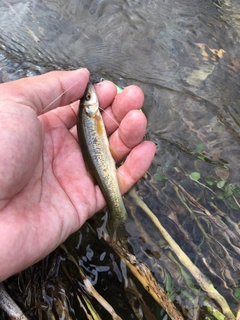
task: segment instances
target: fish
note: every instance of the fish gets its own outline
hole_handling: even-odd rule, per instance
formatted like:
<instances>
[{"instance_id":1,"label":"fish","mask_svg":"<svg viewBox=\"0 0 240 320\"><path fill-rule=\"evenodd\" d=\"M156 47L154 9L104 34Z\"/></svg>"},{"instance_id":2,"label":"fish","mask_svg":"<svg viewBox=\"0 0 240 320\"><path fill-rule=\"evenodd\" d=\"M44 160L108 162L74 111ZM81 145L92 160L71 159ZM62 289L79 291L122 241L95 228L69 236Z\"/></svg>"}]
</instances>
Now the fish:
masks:
<instances>
[{"instance_id":1,"label":"fish","mask_svg":"<svg viewBox=\"0 0 240 320\"><path fill-rule=\"evenodd\" d=\"M115 236L119 228L124 224L127 219L127 212L123 201L118 182L117 173L115 162L112 156L106 131L99 107L99 104L96 92L92 83L89 82L83 96L80 100L77 121L77 129L79 141L85 163L90 173L96 181L101 190L106 202L108 211L108 226L110 235Z\"/></svg>"}]
</instances>

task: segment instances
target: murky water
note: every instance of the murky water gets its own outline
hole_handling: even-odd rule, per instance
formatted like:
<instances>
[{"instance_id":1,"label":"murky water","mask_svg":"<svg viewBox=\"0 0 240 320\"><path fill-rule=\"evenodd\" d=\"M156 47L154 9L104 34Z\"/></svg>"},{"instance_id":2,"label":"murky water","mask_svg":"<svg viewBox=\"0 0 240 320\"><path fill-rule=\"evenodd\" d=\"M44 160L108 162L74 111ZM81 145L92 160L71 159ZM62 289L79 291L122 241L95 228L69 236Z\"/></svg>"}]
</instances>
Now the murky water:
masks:
<instances>
[{"instance_id":1,"label":"murky water","mask_svg":"<svg viewBox=\"0 0 240 320\"><path fill-rule=\"evenodd\" d=\"M74 69L83 66L89 68L94 78L104 78L112 80L120 85L138 84L145 92L145 103L143 109L149 120L147 137L157 144L157 152L153 163L146 177L137 184L138 193L182 249L202 271L225 298L231 309L236 312L240 294L239 253L239 238L240 182L240 119L239 114L240 92L240 5L238 1L141 0L93 1L85 0L12 1L0 2L0 59L1 81L8 81L57 69ZM98 291L105 297L123 319L167 319L166 314L141 286L111 249L100 241L93 231L86 226L70 239L67 246ZM209 299L189 271L182 266L162 235L136 203L130 195L126 195L128 210L131 214L131 221L126 227L131 236L128 241L135 256L149 266L158 281L176 303L186 319L215 319L204 303ZM67 260L66 253L60 251L48 259L46 270L50 267L50 261L66 261L66 268L74 274L74 284L70 285L67 272L59 271L60 276L47 273L40 277L37 269L33 278L43 277L45 283L49 282L44 300L45 310L53 306L55 318L63 310L56 307L56 300L66 304L71 312L64 318L85 319L85 314L76 299L76 289L80 295L81 288L76 271ZM30 286L26 289L24 283L29 275L20 275L21 288L29 299L22 307L27 311L32 307L30 296ZM104 319L112 319L98 304L97 309ZM65 303L60 292L70 292ZM32 318L37 314L35 308L31 313ZM196 304L201 308L196 316ZM13 281L8 287L16 289ZM20 300L17 293L15 299Z\"/></svg>"}]
</instances>

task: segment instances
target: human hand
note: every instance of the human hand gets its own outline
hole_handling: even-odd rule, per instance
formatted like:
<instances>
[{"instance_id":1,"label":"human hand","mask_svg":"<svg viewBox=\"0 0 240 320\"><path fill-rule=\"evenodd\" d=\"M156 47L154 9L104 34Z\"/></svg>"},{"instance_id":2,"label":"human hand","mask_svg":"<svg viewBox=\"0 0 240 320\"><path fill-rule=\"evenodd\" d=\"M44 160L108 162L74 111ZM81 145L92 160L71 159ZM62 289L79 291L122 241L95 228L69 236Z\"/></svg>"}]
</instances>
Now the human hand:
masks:
<instances>
[{"instance_id":1,"label":"human hand","mask_svg":"<svg viewBox=\"0 0 240 320\"><path fill-rule=\"evenodd\" d=\"M79 229L86 220L106 205L99 187L94 184L85 166L77 139L76 118L78 106L77 99L82 96L89 80L89 71L84 69L73 71L57 71L0 85L0 127L1 131L0 152L0 281L22 270L43 258L57 247L72 233ZM101 108L108 110L103 115L111 146L115 152L114 157L117 162L129 154L123 165L118 169L121 192L126 192L147 170L153 158L155 151L155 145L150 142L141 142L146 128L146 117L139 111L143 102L143 93L137 86L129 86L116 96L116 89L113 83L107 81L95 86ZM43 114L44 110L52 101L51 110ZM119 128L115 122L121 123ZM64 92L60 98L55 100Z\"/></svg>"}]
</instances>

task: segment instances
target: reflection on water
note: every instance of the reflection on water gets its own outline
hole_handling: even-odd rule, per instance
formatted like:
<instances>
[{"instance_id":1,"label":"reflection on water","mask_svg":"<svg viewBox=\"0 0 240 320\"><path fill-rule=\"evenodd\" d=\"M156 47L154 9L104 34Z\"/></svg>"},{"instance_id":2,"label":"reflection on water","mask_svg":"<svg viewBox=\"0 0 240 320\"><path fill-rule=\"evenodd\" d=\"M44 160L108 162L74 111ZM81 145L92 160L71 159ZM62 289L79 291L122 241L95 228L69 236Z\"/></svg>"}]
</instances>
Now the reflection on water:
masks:
<instances>
[{"instance_id":1,"label":"reflection on water","mask_svg":"<svg viewBox=\"0 0 240 320\"><path fill-rule=\"evenodd\" d=\"M95 78L105 77L121 85L136 84L142 88L146 97L143 109L148 118L148 138L157 143L157 154L146 178L137 184L139 194L179 245L212 282L226 299L232 310L236 312L239 296L239 244L233 236L239 237L240 169L239 127L240 77L239 31L240 6L237 0L222 1L156 0L131 0L105 1L74 0L66 2L62 0L22 1L1 1L0 40L1 81L10 81L21 77L39 74L55 69L74 69L82 66L87 67ZM99 291L124 319L163 319L165 314L139 284L112 250L102 244L85 226L66 247L73 252L87 276ZM127 203L133 223L127 226L133 253L150 267L157 279L182 311L186 318L192 318L196 313L194 306L199 303L201 309L195 319L205 319L207 296L199 287L194 278L177 260L166 241L128 194ZM59 290L70 291L67 302L83 320L85 312L73 298L81 288L74 270L74 285L67 284L66 272L62 282L58 281ZM56 283L48 284L48 309L51 305L49 298L57 294ZM222 221L235 235L230 234L215 221ZM99 313L103 312L103 319L110 317L98 305ZM21 288L27 279L28 272L25 277L21 275ZM23 309L31 308L30 299ZM66 263L67 269L72 270L71 263ZM72 310L71 317L76 318ZM20 300L16 293L15 299ZM209 319L216 318L209 315Z\"/></svg>"}]
</instances>

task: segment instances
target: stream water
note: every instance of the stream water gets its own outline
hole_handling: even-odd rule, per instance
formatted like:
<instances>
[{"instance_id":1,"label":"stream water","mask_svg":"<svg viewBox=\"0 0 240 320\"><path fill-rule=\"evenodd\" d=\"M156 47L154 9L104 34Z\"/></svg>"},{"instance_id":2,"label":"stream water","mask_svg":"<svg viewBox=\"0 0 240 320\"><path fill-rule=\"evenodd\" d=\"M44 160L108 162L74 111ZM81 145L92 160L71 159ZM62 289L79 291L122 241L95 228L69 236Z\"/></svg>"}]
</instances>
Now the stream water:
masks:
<instances>
[{"instance_id":1,"label":"stream water","mask_svg":"<svg viewBox=\"0 0 240 320\"><path fill-rule=\"evenodd\" d=\"M51 70L62 69L66 70L87 67L95 79L106 78L122 86L135 84L141 87L145 95L143 110L148 119L147 138L155 142L157 146L157 153L147 174L136 186L137 193L153 212L182 249L212 282L214 286L224 297L233 312L237 312L240 296L240 248L238 243L214 222L216 218L239 237L240 185L240 24L240 5L238 0L112 0L34 0L30 1L0 0L0 81L4 82L44 73ZM97 290L113 307L122 319L168 319L167 315L129 272L111 248L101 242L87 223L82 229L67 241L66 246ZM164 238L131 196L126 194L126 204L132 220L126 227L130 235L128 242L133 254L148 266L186 319L217 319L204 303L210 299L188 270L182 266ZM44 279L46 296L37 298L42 301L42 317L50 320L49 310L53 310L54 317L60 320L63 308L56 308L56 300L70 312L64 319L87 319L82 307L74 296L81 288L77 274L67 260L65 252L59 250L44 261L44 276L40 273L38 264L34 277L32 269L6 282L9 291L31 319L40 319L39 308L34 308L31 298L33 285L29 286L29 279ZM65 267L72 276L75 286L56 272L48 276L53 262L59 266L61 261L65 262ZM96 308L103 319L113 318L97 304ZM63 290L68 297L65 301L62 296ZM96 226L96 221L92 221L92 226ZM214 308L220 306L213 302ZM3 313L0 319L6 319Z\"/></svg>"}]
</instances>

